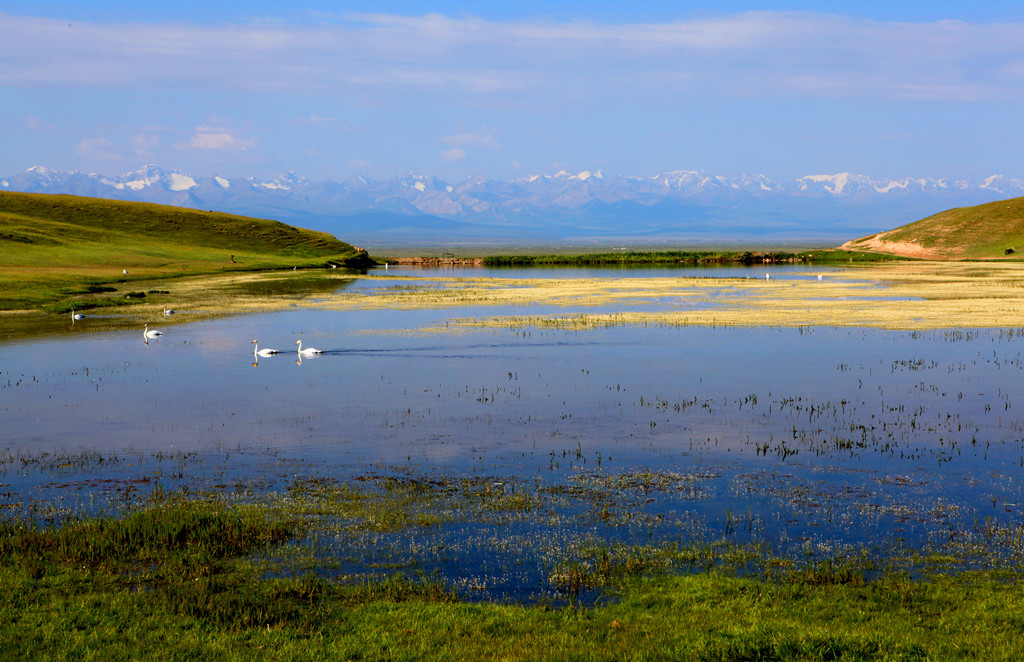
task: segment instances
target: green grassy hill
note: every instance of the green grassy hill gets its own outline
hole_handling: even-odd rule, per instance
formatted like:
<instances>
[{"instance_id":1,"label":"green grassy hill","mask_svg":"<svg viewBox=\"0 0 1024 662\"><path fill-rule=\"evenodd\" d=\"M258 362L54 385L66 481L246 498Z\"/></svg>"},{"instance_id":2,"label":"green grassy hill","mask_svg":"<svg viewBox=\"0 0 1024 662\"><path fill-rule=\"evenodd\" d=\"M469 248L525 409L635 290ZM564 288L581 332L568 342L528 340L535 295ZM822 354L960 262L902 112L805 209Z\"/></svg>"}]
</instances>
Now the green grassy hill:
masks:
<instances>
[{"instance_id":1,"label":"green grassy hill","mask_svg":"<svg viewBox=\"0 0 1024 662\"><path fill-rule=\"evenodd\" d=\"M88 285L238 270L323 266L330 262L345 266L366 266L370 261L364 252L328 234L302 229L274 221L160 205L69 196L0 192L0 309L31 309L51 304Z\"/></svg>"},{"instance_id":2,"label":"green grassy hill","mask_svg":"<svg viewBox=\"0 0 1024 662\"><path fill-rule=\"evenodd\" d=\"M843 245L843 249L885 252L901 256L931 259L967 259L1014 258L1024 255L1024 197L971 207L952 209L895 229L854 240Z\"/></svg>"}]
</instances>

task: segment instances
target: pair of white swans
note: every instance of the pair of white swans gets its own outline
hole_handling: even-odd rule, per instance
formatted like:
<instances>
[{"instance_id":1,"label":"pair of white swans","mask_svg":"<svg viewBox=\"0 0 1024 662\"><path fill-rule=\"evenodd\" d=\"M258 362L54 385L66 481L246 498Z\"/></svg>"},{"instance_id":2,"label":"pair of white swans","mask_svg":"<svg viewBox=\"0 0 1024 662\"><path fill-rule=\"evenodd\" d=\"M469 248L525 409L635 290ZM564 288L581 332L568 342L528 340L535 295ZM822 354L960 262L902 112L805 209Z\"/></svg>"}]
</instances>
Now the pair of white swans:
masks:
<instances>
[{"instance_id":1,"label":"pair of white swans","mask_svg":"<svg viewBox=\"0 0 1024 662\"><path fill-rule=\"evenodd\" d=\"M300 356L312 356L322 354L324 351L313 347L302 348L302 340L297 340L297 351ZM255 339L251 341L254 346L254 355L258 356L267 357L281 353L279 350L267 348L263 349L259 349L257 340Z\"/></svg>"}]
</instances>

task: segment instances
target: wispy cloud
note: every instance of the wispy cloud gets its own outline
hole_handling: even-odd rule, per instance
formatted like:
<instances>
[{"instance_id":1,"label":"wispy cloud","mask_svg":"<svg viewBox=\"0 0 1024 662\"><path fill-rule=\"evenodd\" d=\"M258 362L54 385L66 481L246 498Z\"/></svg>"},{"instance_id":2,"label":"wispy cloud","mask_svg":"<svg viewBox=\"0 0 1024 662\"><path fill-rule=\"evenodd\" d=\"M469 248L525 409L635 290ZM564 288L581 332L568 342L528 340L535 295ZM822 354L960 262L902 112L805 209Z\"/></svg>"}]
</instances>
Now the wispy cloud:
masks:
<instances>
[{"instance_id":1,"label":"wispy cloud","mask_svg":"<svg viewBox=\"0 0 1024 662\"><path fill-rule=\"evenodd\" d=\"M294 123L301 126L324 126L333 125L336 120L332 117L323 117L315 114L313 115L305 116L297 118Z\"/></svg>"},{"instance_id":2,"label":"wispy cloud","mask_svg":"<svg viewBox=\"0 0 1024 662\"><path fill-rule=\"evenodd\" d=\"M149 157L153 157L153 151L159 147L160 143L160 138L152 134L136 134L131 136L131 143L133 151L140 156Z\"/></svg>"},{"instance_id":3,"label":"wispy cloud","mask_svg":"<svg viewBox=\"0 0 1024 662\"><path fill-rule=\"evenodd\" d=\"M328 93L419 90L480 99L523 96L551 100L602 98L623 94L694 92L715 94L961 100L1019 100L1024 98L1024 24L975 24L953 21L914 24L884 22L813 13L753 12L720 17L648 24L603 24L586 21L493 21L470 17L370 15L349 16L337 23L310 26L260 25L203 26L183 24L117 25L78 23L0 15L0 85L150 86ZM209 145L211 135L198 141Z\"/></svg>"},{"instance_id":4,"label":"wispy cloud","mask_svg":"<svg viewBox=\"0 0 1024 662\"><path fill-rule=\"evenodd\" d=\"M447 149L441 151L441 157L444 162L457 162L462 160L467 156L466 150L457 147L455 148Z\"/></svg>"},{"instance_id":5,"label":"wispy cloud","mask_svg":"<svg viewBox=\"0 0 1024 662\"><path fill-rule=\"evenodd\" d=\"M223 127L211 126L199 126L189 141L178 146L181 149L190 149L224 151L244 151L253 147L257 144L256 139L242 137Z\"/></svg>"},{"instance_id":6,"label":"wispy cloud","mask_svg":"<svg viewBox=\"0 0 1024 662\"><path fill-rule=\"evenodd\" d=\"M100 136L93 138L89 138L81 140L76 148L76 153L87 158L108 161L117 161L122 160L122 156L117 150L113 142L108 138L104 136Z\"/></svg>"},{"instance_id":7,"label":"wispy cloud","mask_svg":"<svg viewBox=\"0 0 1024 662\"><path fill-rule=\"evenodd\" d=\"M501 146L491 129L485 128L473 131L466 131L443 137L442 142L446 144L458 147L477 147L498 148Z\"/></svg>"},{"instance_id":8,"label":"wispy cloud","mask_svg":"<svg viewBox=\"0 0 1024 662\"><path fill-rule=\"evenodd\" d=\"M43 133L55 131L58 127L57 125L49 122L45 122L36 116L28 116L24 122L24 127L28 130L34 132L39 132Z\"/></svg>"}]
</instances>

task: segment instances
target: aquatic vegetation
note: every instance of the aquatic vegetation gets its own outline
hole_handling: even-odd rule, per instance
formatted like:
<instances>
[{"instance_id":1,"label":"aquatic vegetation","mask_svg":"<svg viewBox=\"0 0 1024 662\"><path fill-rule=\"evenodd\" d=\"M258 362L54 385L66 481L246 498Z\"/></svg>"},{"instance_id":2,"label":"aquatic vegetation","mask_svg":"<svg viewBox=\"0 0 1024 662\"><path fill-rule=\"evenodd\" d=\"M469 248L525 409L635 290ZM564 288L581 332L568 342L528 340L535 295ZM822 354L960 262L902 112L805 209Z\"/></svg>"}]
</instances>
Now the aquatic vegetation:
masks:
<instances>
[{"instance_id":1,"label":"aquatic vegetation","mask_svg":"<svg viewBox=\"0 0 1024 662\"><path fill-rule=\"evenodd\" d=\"M940 575L913 582L898 568L869 579L867 556L819 556L807 564L778 563L763 550L726 544L578 546L547 568L547 585L566 602L528 606L497 603L469 603L428 574L416 579L396 571L375 579L334 578L308 573L288 577L268 575L275 566L262 556L301 533L289 519L280 519L268 510L163 495L123 518L79 520L53 529L5 519L0 525L0 586L10 598L0 608L0 641L7 655L64 657L103 653L138 658L186 656L213 649L254 656L270 648L295 660L334 657L502 657L517 659L547 658L568 647L592 659L616 659L653 648L692 657L770 656L774 658L832 659L836 656L938 658L967 655L1010 660L1023 653L1017 617L1024 600L1020 582L995 574ZM430 481L419 479L391 485L375 480L373 489L434 492ZM303 481L291 493L339 492L340 485ZM729 558L734 569L758 561L764 569L759 576L743 577L716 560ZM596 600L588 591L602 586L614 600ZM698 574L676 574L686 566L702 568ZM432 485L442 492L454 485Z\"/></svg>"},{"instance_id":2,"label":"aquatic vegetation","mask_svg":"<svg viewBox=\"0 0 1024 662\"><path fill-rule=\"evenodd\" d=\"M971 609L990 598L1012 607L1024 553L1020 467L1024 466L1024 422L1016 396L1024 364L1024 328L980 326L897 331L797 323L833 306L832 294L870 306L901 306L923 323L936 322L909 291L948 295L944 316L958 314L973 292L1012 286L1013 265L975 265L939 273L926 264L912 274L884 264L824 279L601 279L534 283L527 279L367 278L237 274L194 282L197 307L215 283L225 309L175 315L173 341L147 346L111 332L72 342L28 342L3 350L0 396L9 443L0 454L0 510L12 521L59 539L63 528L98 542L82 547L88 562L49 556L12 564L5 577L53 606L39 621L57 617L66 604L44 585L59 578L96 587L89 600L143 608L165 627L166 613L226 638L320 635L362 630L360 645L378 646L398 619L418 635L426 625L458 628L489 613L507 642L508 602L539 631L567 632L573 617L599 620L609 636L652 637L643 620L664 611L702 612L710 599L765 615L779 601L819 601L818 618L855 636L795 627L798 617L779 604L770 637L756 618L733 620L748 651L835 651L941 655L940 637L921 635L903 648L907 604L922 605L919 622L935 629L934 613ZM326 351L320 361L251 363L251 326L277 346L311 334ZM802 310L792 324L676 324L671 315L715 315L746 308L750 320L768 320L775 300ZM183 534L144 510L151 506L234 543L221 550L197 532L194 555L170 542ZM845 595L852 604L872 604L891 634L838 619L828 606ZM723 655L734 638L694 616L705 647L663 632L665 644ZM295 312L188 324L182 321L282 306ZM182 280L153 294L152 313L162 315L162 298L185 293ZM965 601L971 581L984 586L985 597ZM191 515L168 505L177 500L200 503ZM120 558L108 546L137 539ZM243 535L254 512L256 534Z\"/></svg>"}]
</instances>

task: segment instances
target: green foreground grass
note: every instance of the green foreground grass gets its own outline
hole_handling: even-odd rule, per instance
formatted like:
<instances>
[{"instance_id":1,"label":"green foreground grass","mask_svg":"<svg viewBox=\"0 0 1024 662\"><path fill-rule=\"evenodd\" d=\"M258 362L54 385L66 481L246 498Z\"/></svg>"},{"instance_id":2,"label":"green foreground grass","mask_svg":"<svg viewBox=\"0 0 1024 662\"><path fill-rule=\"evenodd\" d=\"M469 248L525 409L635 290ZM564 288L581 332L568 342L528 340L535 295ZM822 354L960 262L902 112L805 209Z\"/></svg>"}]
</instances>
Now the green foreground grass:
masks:
<instances>
[{"instance_id":1,"label":"green foreground grass","mask_svg":"<svg viewBox=\"0 0 1024 662\"><path fill-rule=\"evenodd\" d=\"M124 304L134 282L202 274L287 268L322 267L331 264L364 268L372 262L366 253L326 233L310 231L274 221L183 208L69 196L0 192L0 310L47 310L60 313L73 308L86 309Z\"/></svg>"},{"instance_id":2,"label":"green foreground grass","mask_svg":"<svg viewBox=\"0 0 1024 662\"><path fill-rule=\"evenodd\" d=\"M744 578L720 571L683 575L662 574L628 577L612 588L613 599L597 606L574 605L559 607L465 602L435 581L412 580L400 575L348 583L314 576L268 579L263 554L302 534L301 522L250 506L172 497L155 500L147 507L120 518L75 519L55 528L10 518L0 521L0 588L7 597L0 606L0 656L4 659L360 659L369 660L460 659L697 660L1020 659L1024 652L1024 585L989 575L965 574L910 581L902 573L867 582L845 572L798 572L772 579Z\"/></svg>"}]
</instances>

